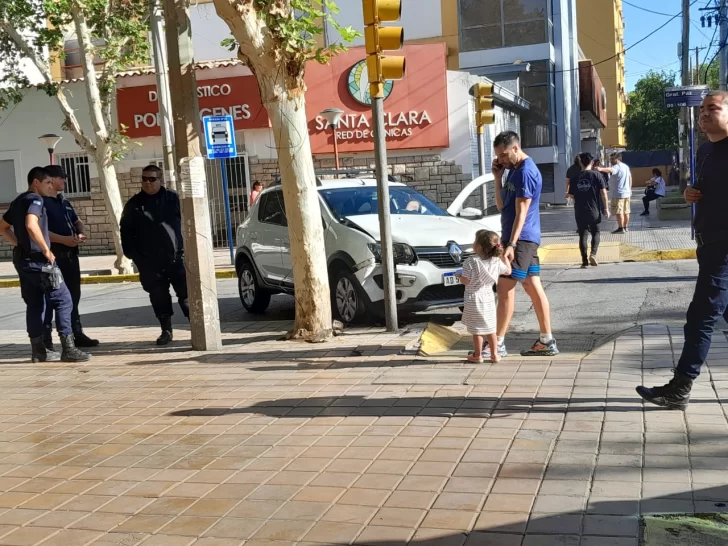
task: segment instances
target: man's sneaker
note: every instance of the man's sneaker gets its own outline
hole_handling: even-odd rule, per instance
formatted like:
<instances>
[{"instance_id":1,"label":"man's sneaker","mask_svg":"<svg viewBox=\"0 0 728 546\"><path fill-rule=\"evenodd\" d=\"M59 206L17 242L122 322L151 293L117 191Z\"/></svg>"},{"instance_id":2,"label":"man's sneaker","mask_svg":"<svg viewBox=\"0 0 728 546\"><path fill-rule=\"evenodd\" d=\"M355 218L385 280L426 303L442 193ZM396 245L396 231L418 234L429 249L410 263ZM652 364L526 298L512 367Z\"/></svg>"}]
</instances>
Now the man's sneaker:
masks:
<instances>
[{"instance_id":1,"label":"man's sneaker","mask_svg":"<svg viewBox=\"0 0 728 546\"><path fill-rule=\"evenodd\" d=\"M676 374L667 385L650 388L642 386L636 387L636 392L645 400L653 404L671 409L684 410L687 408L690 396L693 380L685 376Z\"/></svg>"},{"instance_id":2,"label":"man's sneaker","mask_svg":"<svg viewBox=\"0 0 728 546\"><path fill-rule=\"evenodd\" d=\"M595 267L599 265L595 255L591 255L589 258L589 263L590 265Z\"/></svg>"},{"instance_id":3,"label":"man's sneaker","mask_svg":"<svg viewBox=\"0 0 728 546\"><path fill-rule=\"evenodd\" d=\"M621 234L625 233L626 230L622 228L619 228L611 232L613 234Z\"/></svg>"},{"instance_id":4,"label":"man's sneaker","mask_svg":"<svg viewBox=\"0 0 728 546\"><path fill-rule=\"evenodd\" d=\"M557 347L556 341L553 339L546 344L543 343L539 340L535 342L529 350L525 350L521 352L521 356L555 356L559 354L559 351Z\"/></svg>"},{"instance_id":5,"label":"man's sneaker","mask_svg":"<svg viewBox=\"0 0 728 546\"><path fill-rule=\"evenodd\" d=\"M624 229L623 227L623 232L626 233L630 232L629 231L629 230L626 226Z\"/></svg>"}]
</instances>

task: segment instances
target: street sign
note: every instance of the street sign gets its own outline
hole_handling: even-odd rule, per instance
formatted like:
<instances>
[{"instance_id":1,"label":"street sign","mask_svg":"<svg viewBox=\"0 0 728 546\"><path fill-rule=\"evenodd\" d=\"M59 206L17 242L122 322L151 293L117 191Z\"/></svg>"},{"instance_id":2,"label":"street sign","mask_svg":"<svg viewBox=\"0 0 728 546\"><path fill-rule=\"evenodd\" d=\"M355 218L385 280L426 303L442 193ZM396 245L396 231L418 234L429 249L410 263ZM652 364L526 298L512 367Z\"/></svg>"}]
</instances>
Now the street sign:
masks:
<instances>
[{"instance_id":1,"label":"street sign","mask_svg":"<svg viewBox=\"0 0 728 546\"><path fill-rule=\"evenodd\" d=\"M204 116L203 121L204 133L208 159L224 159L237 157L237 152L233 120L232 116Z\"/></svg>"},{"instance_id":2,"label":"street sign","mask_svg":"<svg viewBox=\"0 0 728 546\"><path fill-rule=\"evenodd\" d=\"M699 107L702 103L703 98L709 93L709 87L704 85L698 85L696 86L687 86L666 88L664 92L664 99L666 108L687 107Z\"/></svg>"}]
</instances>

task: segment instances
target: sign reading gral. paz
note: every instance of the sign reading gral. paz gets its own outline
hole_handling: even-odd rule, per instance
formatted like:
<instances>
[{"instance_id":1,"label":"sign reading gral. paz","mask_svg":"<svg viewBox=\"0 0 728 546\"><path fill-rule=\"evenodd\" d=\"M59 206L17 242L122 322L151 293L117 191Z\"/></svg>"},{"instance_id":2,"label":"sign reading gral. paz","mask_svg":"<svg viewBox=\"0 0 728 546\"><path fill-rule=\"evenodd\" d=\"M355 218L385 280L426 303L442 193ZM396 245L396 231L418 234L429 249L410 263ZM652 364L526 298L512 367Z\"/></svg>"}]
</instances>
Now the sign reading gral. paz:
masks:
<instances>
[{"instance_id":1,"label":"sign reading gral. paz","mask_svg":"<svg viewBox=\"0 0 728 546\"><path fill-rule=\"evenodd\" d=\"M446 52L445 44L406 45L403 52L407 60L407 76L402 80L387 84L384 104L387 145L388 149L432 149L449 147ZM364 48L355 48L335 57L326 66L311 61L306 68L306 110L313 154L331 153L333 149L333 131L319 113L328 108L341 108L344 112L337 134L340 152L365 152L373 150L373 127L368 87ZM226 78L204 79L205 70L198 70L198 97L201 119L207 116L231 116L236 132L270 127L269 119L260 97L255 76L233 76ZM117 109L120 128L132 139L161 136L159 121L156 85L134 86L129 85L117 90Z\"/></svg>"}]
</instances>

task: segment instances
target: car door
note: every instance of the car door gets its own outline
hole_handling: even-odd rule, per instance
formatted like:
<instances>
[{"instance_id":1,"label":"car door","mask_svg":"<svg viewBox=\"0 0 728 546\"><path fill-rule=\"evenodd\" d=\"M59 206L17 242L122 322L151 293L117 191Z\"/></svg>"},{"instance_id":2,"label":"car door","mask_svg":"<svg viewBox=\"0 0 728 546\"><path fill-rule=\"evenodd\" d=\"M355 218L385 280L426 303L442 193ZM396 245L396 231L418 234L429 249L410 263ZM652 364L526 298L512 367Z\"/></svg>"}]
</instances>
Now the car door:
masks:
<instances>
[{"instance_id":1,"label":"car door","mask_svg":"<svg viewBox=\"0 0 728 546\"><path fill-rule=\"evenodd\" d=\"M259 197L261 201L258 208L258 221L259 227L257 240L251 245L254 259L261 274L269 284L292 284L292 268L290 256L290 244L282 191L277 190L266 192Z\"/></svg>"},{"instance_id":2,"label":"car door","mask_svg":"<svg viewBox=\"0 0 728 546\"><path fill-rule=\"evenodd\" d=\"M486 174L475 179L466 186L456 198L447 210L450 215L463 218L469 219L476 222L486 229L501 234L501 219L500 214L485 215L486 211L476 209L465 206L467 199L477 191L482 191L482 187L487 183L493 182L494 178L492 174ZM488 205L493 205L496 203L488 203Z\"/></svg>"}]
</instances>

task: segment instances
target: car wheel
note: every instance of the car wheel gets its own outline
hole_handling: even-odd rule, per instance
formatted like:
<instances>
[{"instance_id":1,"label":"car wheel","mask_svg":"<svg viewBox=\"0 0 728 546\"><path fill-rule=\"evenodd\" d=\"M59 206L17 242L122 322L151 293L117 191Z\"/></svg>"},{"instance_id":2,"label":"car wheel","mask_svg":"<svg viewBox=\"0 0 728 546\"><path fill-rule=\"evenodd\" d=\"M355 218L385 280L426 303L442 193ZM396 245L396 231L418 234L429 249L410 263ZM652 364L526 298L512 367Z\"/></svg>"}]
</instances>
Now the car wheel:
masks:
<instances>
[{"instance_id":1,"label":"car wheel","mask_svg":"<svg viewBox=\"0 0 728 546\"><path fill-rule=\"evenodd\" d=\"M335 317L345 323L352 323L357 321L364 313L364 304L362 296L362 292L358 280L348 271L344 269L340 269L331 280L332 297L333 309Z\"/></svg>"},{"instance_id":2,"label":"car wheel","mask_svg":"<svg viewBox=\"0 0 728 546\"><path fill-rule=\"evenodd\" d=\"M249 312L258 314L265 312L270 303L271 297L271 293L261 288L258 282L254 267L250 262L246 260L241 267L238 273L238 284L240 299L245 309Z\"/></svg>"}]
</instances>

